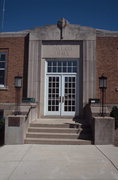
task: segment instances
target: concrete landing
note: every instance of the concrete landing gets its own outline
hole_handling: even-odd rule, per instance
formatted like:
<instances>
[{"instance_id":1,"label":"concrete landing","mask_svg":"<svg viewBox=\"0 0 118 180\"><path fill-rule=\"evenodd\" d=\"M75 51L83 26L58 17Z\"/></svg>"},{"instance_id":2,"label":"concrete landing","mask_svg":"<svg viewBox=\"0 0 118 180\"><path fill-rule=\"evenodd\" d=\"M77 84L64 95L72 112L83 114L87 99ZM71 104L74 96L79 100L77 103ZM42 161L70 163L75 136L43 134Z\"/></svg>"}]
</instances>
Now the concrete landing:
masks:
<instances>
[{"instance_id":1,"label":"concrete landing","mask_svg":"<svg viewBox=\"0 0 118 180\"><path fill-rule=\"evenodd\" d=\"M44 118L40 119L38 119L31 122L35 123L46 124L62 124L75 123L75 121L71 118L48 118L42 119Z\"/></svg>"},{"instance_id":2,"label":"concrete landing","mask_svg":"<svg viewBox=\"0 0 118 180\"><path fill-rule=\"evenodd\" d=\"M111 145L99 146L89 145L79 146L75 146L70 145L66 146L60 145L62 146L56 145L31 145L28 144L24 145L10 145L4 146L0 148L0 180L118 180L118 148Z\"/></svg>"}]
</instances>

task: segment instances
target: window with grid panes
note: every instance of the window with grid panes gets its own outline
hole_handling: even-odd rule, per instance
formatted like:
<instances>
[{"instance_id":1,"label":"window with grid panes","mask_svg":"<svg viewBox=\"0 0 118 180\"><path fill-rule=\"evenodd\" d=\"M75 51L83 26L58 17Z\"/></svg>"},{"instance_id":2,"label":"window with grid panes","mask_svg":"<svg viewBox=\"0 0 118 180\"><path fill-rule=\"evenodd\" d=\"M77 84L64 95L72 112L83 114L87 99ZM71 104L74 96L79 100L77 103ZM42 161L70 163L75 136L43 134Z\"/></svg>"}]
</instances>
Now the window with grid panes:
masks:
<instances>
[{"instance_id":1,"label":"window with grid panes","mask_svg":"<svg viewBox=\"0 0 118 180\"><path fill-rule=\"evenodd\" d=\"M77 73L77 61L71 60L73 61L65 61L67 60L63 61L65 60L61 61L55 60L51 60L46 63L48 63L47 70L48 73Z\"/></svg>"},{"instance_id":2,"label":"window with grid panes","mask_svg":"<svg viewBox=\"0 0 118 180\"><path fill-rule=\"evenodd\" d=\"M7 54L3 52L0 52L0 87L4 87L5 85L5 77L6 65L7 61L6 63L7 59Z\"/></svg>"}]
</instances>

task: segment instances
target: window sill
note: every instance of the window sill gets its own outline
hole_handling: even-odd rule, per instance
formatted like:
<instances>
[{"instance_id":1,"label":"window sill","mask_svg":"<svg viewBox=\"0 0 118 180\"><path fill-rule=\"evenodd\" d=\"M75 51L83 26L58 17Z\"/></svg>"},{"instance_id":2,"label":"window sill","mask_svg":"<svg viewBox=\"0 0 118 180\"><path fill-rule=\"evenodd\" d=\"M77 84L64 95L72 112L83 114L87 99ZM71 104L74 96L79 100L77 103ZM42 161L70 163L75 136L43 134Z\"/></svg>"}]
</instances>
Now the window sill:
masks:
<instances>
[{"instance_id":1,"label":"window sill","mask_svg":"<svg viewBox=\"0 0 118 180\"><path fill-rule=\"evenodd\" d=\"M8 87L3 86L5 87L0 86L0 91L7 91L8 89Z\"/></svg>"}]
</instances>

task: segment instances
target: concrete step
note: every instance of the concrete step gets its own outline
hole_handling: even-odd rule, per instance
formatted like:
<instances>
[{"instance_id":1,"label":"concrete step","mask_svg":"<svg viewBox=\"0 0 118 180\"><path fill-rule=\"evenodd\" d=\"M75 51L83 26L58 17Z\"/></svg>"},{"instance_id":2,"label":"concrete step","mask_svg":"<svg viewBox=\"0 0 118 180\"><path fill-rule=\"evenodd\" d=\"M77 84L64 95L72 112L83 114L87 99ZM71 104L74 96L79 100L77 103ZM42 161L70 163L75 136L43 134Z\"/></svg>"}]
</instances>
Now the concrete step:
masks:
<instances>
[{"instance_id":1,"label":"concrete step","mask_svg":"<svg viewBox=\"0 0 118 180\"><path fill-rule=\"evenodd\" d=\"M52 133L77 133L81 130L78 129L72 128L52 128L38 127L29 127L28 130L28 132L39 132Z\"/></svg>"},{"instance_id":2,"label":"concrete step","mask_svg":"<svg viewBox=\"0 0 118 180\"><path fill-rule=\"evenodd\" d=\"M46 127L51 128L80 128L81 126L81 124L77 123L78 124L73 123L75 124L71 123L61 124L48 124L36 123L32 123L31 122L30 127L43 127L48 128Z\"/></svg>"},{"instance_id":3,"label":"concrete step","mask_svg":"<svg viewBox=\"0 0 118 180\"><path fill-rule=\"evenodd\" d=\"M55 122L53 119L52 123L47 120L45 123L37 121L30 123L30 125L26 134L26 139L25 137L24 143L29 144L53 144L68 145L72 145L87 144L91 144L91 139L90 141L89 134L87 128L84 127L86 131L83 130L83 126L79 123L75 123L71 122L72 123L68 123L66 122L62 123L61 124L59 120L58 122L60 123L54 123ZM86 138L83 134L85 133L87 136ZM87 134L88 132L88 136Z\"/></svg>"},{"instance_id":4,"label":"concrete step","mask_svg":"<svg viewBox=\"0 0 118 180\"><path fill-rule=\"evenodd\" d=\"M79 134L81 133L76 134L74 133L33 133L31 132L26 134L26 138L52 138L59 139L57 138L66 139L78 139L79 138Z\"/></svg>"},{"instance_id":5,"label":"concrete step","mask_svg":"<svg viewBox=\"0 0 118 180\"><path fill-rule=\"evenodd\" d=\"M60 145L90 145L91 143L91 141L87 140L73 139L56 139L55 141L55 138L47 139L49 138L39 138L41 139L37 138L26 138L24 141L25 144L45 144Z\"/></svg>"}]
</instances>

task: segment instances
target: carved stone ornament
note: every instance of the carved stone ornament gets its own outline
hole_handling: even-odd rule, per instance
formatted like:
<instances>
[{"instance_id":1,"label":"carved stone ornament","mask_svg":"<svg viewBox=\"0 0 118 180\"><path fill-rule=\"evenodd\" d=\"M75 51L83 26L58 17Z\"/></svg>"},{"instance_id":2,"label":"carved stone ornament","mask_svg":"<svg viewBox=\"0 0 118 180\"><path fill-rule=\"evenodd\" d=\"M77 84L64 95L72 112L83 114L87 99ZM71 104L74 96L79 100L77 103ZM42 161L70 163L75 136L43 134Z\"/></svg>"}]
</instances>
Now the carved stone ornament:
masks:
<instances>
[{"instance_id":1,"label":"carved stone ornament","mask_svg":"<svg viewBox=\"0 0 118 180\"><path fill-rule=\"evenodd\" d=\"M62 18L59 20L58 19L57 26L60 30L60 39L63 39L63 28L65 28L68 23L68 21L66 19Z\"/></svg>"}]
</instances>

